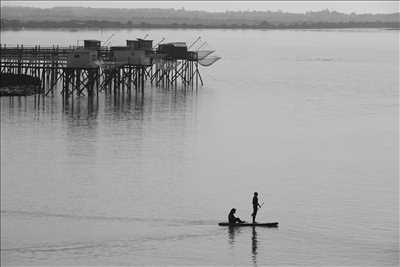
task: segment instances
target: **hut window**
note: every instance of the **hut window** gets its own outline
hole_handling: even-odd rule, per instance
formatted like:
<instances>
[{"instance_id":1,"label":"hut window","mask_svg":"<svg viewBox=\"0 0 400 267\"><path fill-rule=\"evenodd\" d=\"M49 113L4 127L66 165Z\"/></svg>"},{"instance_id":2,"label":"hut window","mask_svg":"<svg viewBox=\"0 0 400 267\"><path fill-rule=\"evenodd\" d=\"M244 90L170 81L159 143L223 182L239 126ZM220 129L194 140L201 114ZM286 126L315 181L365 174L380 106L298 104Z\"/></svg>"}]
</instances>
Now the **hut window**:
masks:
<instances>
[{"instance_id":1,"label":"hut window","mask_svg":"<svg viewBox=\"0 0 400 267\"><path fill-rule=\"evenodd\" d=\"M74 58L79 58L81 56L78 54L74 54Z\"/></svg>"}]
</instances>

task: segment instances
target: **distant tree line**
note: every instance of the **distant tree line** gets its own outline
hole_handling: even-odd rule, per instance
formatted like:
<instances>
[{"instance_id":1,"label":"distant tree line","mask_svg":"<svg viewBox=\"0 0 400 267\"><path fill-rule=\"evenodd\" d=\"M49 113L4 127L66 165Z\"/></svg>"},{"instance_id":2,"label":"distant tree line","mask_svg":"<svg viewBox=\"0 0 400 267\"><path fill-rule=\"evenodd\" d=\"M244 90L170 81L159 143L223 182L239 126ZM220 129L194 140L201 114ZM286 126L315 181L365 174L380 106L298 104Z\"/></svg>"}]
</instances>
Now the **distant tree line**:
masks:
<instances>
[{"instance_id":1,"label":"distant tree line","mask_svg":"<svg viewBox=\"0 0 400 267\"><path fill-rule=\"evenodd\" d=\"M241 29L271 29L294 28L376 28L400 28L400 13L384 14L347 14L326 10L316 12L296 13L261 11L234 11L220 12L190 11L179 9L126 9L104 8L62 7L49 8L45 9L26 7L18 7L2 6L1 11L1 29L42 28L157 28L218 28Z\"/></svg>"},{"instance_id":2,"label":"distant tree line","mask_svg":"<svg viewBox=\"0 0 400 267\"><path fill-rule=\"evenodd\" d=\"M61 21L31 21L9 20L1 19L1 28L4 30L15 30L40 28L45 29L56 29L63 28L67 29L82 28L100 29L105 28L164 28L197 29L308 29L339 28L381 28L400 29L399 23L387 22L340 22L336 23L328 22L305 22L286 24L284 23L272 24L265 21L259 24L224 24L226 23L212 25L208 24L169 23L158 24L145 22L133 23L129 21L125 23L117 21L101 21L93 20L81 21L77 20Z\"/></svg>"}]
</instances>

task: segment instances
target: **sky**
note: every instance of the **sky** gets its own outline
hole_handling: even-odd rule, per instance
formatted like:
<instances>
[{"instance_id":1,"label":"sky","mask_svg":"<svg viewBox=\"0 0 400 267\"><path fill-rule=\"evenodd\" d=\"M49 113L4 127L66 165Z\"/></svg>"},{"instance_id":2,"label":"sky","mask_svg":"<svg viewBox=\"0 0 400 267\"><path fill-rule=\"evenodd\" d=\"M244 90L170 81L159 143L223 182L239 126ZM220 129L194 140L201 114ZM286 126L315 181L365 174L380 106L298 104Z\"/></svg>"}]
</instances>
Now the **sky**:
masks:
<instances>
[{"instance_id":1,"label":"sky","mask_svg":"<svg viewBox=\"0 0 400 267\"><path fill-rule=\"evenodd\" d=\"M26 6L44 8L64 6L102 7L115 8L170 8L179 9L183 8L187 10L201 10L213 12L230 11L251 11L255 10L260 11L276 11L280 10L284 12L301 13L309 11L319 11L325 9L346 13L392 13L399 12L399 1L75 1L39 1L1 0L1 6Z\"/></svg>"}]
</instances>

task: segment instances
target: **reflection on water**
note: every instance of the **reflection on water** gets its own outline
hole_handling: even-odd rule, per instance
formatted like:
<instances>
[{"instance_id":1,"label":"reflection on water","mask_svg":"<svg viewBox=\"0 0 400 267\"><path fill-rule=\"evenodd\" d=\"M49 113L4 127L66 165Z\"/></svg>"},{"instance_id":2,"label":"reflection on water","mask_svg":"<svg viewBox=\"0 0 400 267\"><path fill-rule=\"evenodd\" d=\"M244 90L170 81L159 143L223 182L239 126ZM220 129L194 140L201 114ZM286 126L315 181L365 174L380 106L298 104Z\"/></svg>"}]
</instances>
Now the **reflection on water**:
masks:
<instances>
[{"instance_id":1,"label":"reflection on water","mask_svg":"<svg viewBox=\"0 0 400 267\"><path fill-rule=\"evenodd\" d=\"M235 235L239 233L240 233L240 227L228 227L228 239L231 246L232 247L234 247L235 243Z\"/></svg>"},{"instance_id":2,"label":"reflection on water","mask_svg":"<svg viewBox=\"0 0 400 267\"><path fill-rule=\"evenodd\" d=\"M165 111L177 113L186 112L192 113L192 105L197 91L191 92L182 91L168 92L153 88L148 91L146 95L113 95L101 94L99 98L77 97L72 98L68 101L62 101L62 97L57 95L51 97L40 95L26 96L4 97L0 99L3 111L7 111L10 119L15 115L20 116L23 112L25 115L34 114L34 119L39 120L41 116L54 115L61 115L65 118L76 120L85 119L97 119L100 113L106 116L113 116L113 119L123 119L124 116L129 116L129 119L133 119L142 120L145 112L152 113L161 111Z\"/></svg>"},{"instance_id":3,"label":"reflection on water","mask_svg":"<svg viewBox=\"0 0 400 267\"><path fill-rule=\"evenodd\" d=\"M258 264L257 263L257 247L258 243L257 236L256 228L254 227L252 227L252 239L251 237L252 243L251 241L252 247L252 260L254 265Z\"/></svg>"},{"instance_id":4,"label":"reflection on water","mask_svg":"<svg viewBox=\"0 0 400 267\"><path fill-rule=\"evenodd\" d=\"M99 109L99 105L98 101L95 102L88 100L80 98L77 98L75 101L68 103L63 102L63 113L71 118L80 119L85 116L89 119L96 119L98 114Z\"/></svg>"},{"instance_id":5,"label":"reflection on water","mask_svg":"<svg viewBox=\"0 0 400 267\"><path fill-rule=\"evenodd\" d=\"M257 251L259 243L258 239L257 238L257 234L256 227L252 227L251 238L251 260L254 266L257 266L257 256L258 252ZM230 245L232 249L235 247L235 240L237 237L241 232L241 227L228 227L228 240Z\"/></svg>"}]
</instances>

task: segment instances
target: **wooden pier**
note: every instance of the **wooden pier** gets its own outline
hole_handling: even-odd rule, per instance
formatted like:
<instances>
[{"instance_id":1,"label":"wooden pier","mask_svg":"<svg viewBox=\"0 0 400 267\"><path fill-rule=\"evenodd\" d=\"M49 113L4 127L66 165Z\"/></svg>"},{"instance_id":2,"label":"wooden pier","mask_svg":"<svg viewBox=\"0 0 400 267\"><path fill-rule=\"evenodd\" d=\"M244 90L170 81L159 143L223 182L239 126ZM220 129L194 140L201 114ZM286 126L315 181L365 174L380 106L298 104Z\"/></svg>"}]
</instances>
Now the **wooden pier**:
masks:
<instances>
[{"instance_id":1,"label":"wooden pier","mask_svg":"<svg viewBox=\"0 0 400 267\"><path fill-rule=\"evenodd\" d=\"M170 90L190 90L197 89L203 82L199 69L199 55L197 51L188 51L185 43L171 43L159 45L154 50L151 40L136 39L138 40L127 40L127 47L108 47L100 46L100 41L92 40L85 40L85 45L81 47L61 47L57 46L47 47L36 46L32 47L20 46L12 47L4 45L0 46L0 69L1 73L29 75L40 79L41 83L40 92L43 96L53 96L59 93L65 102L76 97L86 96L90 98L97 98L100 92L117 95L126 94L144 95L146 85L161 87Z\"/></svg>"}]
</instances>

